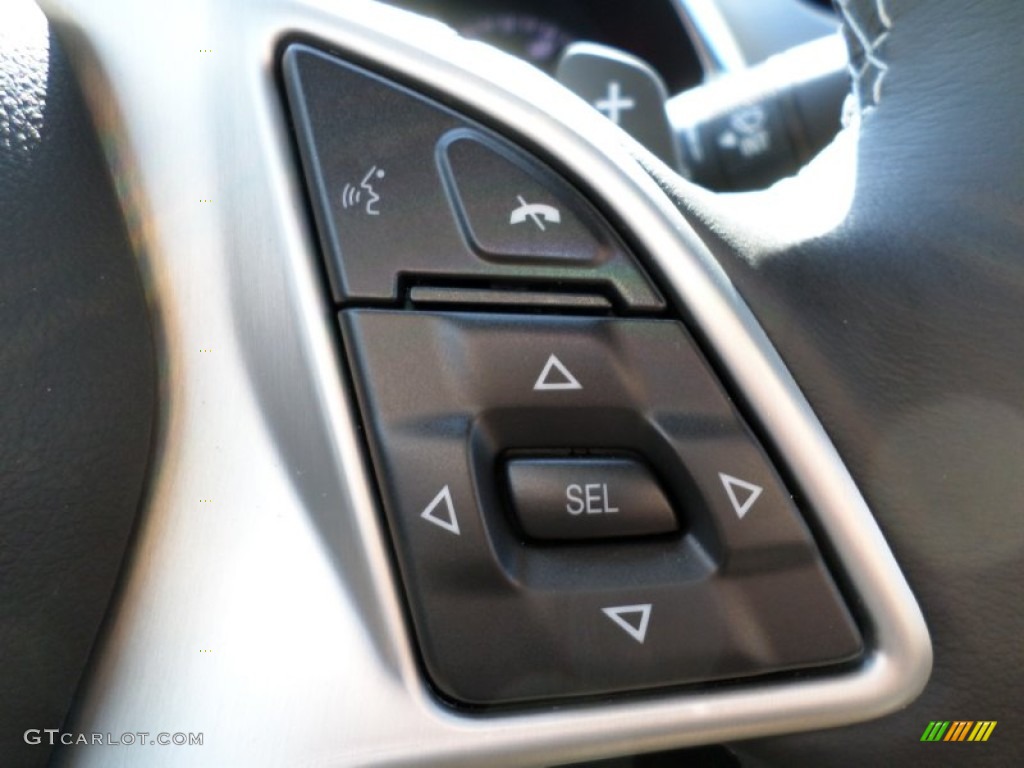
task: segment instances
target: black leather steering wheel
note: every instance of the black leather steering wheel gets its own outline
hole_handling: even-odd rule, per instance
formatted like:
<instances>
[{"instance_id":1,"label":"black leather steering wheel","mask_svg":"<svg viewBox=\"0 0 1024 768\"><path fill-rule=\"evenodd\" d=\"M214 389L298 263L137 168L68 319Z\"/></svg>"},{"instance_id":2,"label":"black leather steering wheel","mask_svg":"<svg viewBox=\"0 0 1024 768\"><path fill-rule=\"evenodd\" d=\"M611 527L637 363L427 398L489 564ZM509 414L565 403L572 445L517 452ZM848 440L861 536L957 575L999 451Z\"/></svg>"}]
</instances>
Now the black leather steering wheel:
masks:
<instances>
[{"instance_id":1,"label":"black leather steering wheel","mask_svg":"<svg viewBox=\"0 0 1024 768\"><path fill-rule=\"evenodd\" d=\"M971 765L1015 766L1024 758L1024 738L1013 730L1018 696L1023 687L1019 585L1024 577L1024 522L1019 511L1024 489L1024 348L1024 218L1020 30L1024 28L1024 5L1010 1L968 5L952 0L850 0L840 3L857 78L847 129L799 176L758 193L718 195L695 188L625 141L683 213L758 320L827 431L878 522L925 615L934 648L934 668L921 696L901 711L845 727L728 743L743 765L962 764L963 754L919 742L930 719L996 720L995 737L970 752ZM114 590L137 516L152 500L145 490L175 453L150 447L154 425L171 435L158 394L180 387L156 352L176 330L138 257L150 241L126 195L119 197L107 166L118 154L92 126L105 121L94 93L87 108L75 78L96 89L87 53L96 18L70 3L47 4L56 26L24 41L0 37L0 297L1 443L5 460L0 475L0 676L6 689L0 705L0 753L10 765L44 763L50 750L24 742L25 729L60 727L82 682L110 675L110 661L83 679L88 659L124 630L113 620L94 646L106 613L123 594ZM132 552L126 590L137 592L144 550ZM375 761L363 753L333 755L337 764ZM348 552L345 577L357 581L359 555ZM561 746L550 758L563 761L574 753Z\"/></svg>"},{"instance_id":2,"label":"black leather steering wheel","mask_svg":"<svg viewBox=\"0 0 1024 768\"><path fill-rule=\"evenodd\" d=\"M923 695L903 712L855 727L749 743L737 748L771 765L956 764L965 757L920 752L919 735L932 719L1012 719L1023 683L1017 663L1022 622L1016 585L1024 578L1024 527L1015 500L1024 490L1019 470L1024 454L1024 426L1020 409L1024 385L1020 360L1024 279L1020 259L1022 244L1020 122L1016 116L1024 97L1016 32L1024 21L1021 5L1010 2L963 7L953 2L844 2L855 67L863 69L856 90L861 111L855 136L842 136L810 172L764 193L713 199L677 189L678 198L757 315L832 436L874 512L924 610L935 648L935 668ZM1022 739L1006 732L1006 742L987 752L970 754L971 765L1011 765L1021 758ZM809 233L804 228L816 210L847 209L831 225ZM875 41L870 52L857 53L863 40Z\"/></svg>"}]
</instances>

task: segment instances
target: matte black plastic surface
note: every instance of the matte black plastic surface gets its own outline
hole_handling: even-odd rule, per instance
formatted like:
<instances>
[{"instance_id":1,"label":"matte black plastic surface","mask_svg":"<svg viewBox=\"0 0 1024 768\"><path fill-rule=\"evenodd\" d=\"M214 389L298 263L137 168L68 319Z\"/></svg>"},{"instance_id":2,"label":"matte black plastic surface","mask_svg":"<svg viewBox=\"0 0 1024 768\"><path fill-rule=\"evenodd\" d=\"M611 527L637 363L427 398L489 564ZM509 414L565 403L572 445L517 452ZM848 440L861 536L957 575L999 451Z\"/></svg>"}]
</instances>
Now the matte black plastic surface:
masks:
<instances>
[{"instance_id":1,"label":"matte black plastic surface","mask_svg":"<svg viewBox=\"0 0 1024 768\"><path fill-rule=\"evenodd\" d=\"M527 535L537 539L570 540L648 535L678 531L679 524L656 479L644 464L634 459L597 457L565 457L561 458L513 459L505 467L509 496L518 521Z\"/></svg>"},{"instance_id":2,"label":"matte black plastic surface","mask_svg":"<svg viewBox=\"0 0 1024 768\"><path fill-rule=\"evenodd\" d=\"M398 298L401 280L434 284L460 284L468 280L540 285L565 291L602 289L631 309L658 310L665 303L614 233L582 197L553 173L497 135L438 104L368 72L301 45L291 45L284 55L285 82L321 240L327 257L335 297L343 304L354 300L387 301ZM512 159L499 173L503 208L508 234L489 226L487 217L473 216L473 230L488 258L478 254L463 235L442 178L439 140L454 129L465 130L501 153L475 158L487 164ZM544 201L563 211L563 223L538 230L539 208L516 224L510 221L520 194L526 204L540 204L538 185L550 187ZM492 204L477 200L475 194L486 194L463 164L459 166L459 184L470 184L469 191L460 188L462 203L475 212ZM538 250L545 236L561 238L554 250ZM558 228L576 236L570 247ZM559 259L537 260L537 254L549 256L561 252ZM568 266L566 255L579 262Z\"/></svg>"},{"instance_id":3,"label":"matte black plastic surface","mask_svg":"<svg viewBox=\"0 0 1024 768\"><path fill-rule=\"evenodd\" d=\"M680 324L673 321L346 310L340 318L424 662L435 685L452 698L473 703L497 703L609 692L747 676L848 660L860 653L861 640L784 486L725 396ZM673 504L686 512L687 535L564 546L541 546L524 543L501 500L495 474L506 451L605 450L610 444L646 458Z\"/></svg>"}]
</instances>

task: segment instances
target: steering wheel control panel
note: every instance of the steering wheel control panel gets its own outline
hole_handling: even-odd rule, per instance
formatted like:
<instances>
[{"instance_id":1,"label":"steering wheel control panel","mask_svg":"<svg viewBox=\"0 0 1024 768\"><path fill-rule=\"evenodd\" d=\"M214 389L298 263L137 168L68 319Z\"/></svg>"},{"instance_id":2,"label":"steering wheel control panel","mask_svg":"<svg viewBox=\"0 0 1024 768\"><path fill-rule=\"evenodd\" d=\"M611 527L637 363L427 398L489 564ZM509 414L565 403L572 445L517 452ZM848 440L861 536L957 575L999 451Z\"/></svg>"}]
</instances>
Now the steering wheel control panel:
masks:
<instances>
[{"instance_id":1,"label":"steering wheel control panel","mask_svg":"<svg viewBox=\"0 0 1024 768\"><path fill-rule=\"evenodd\" d=\"M488 131L480 130L452 111L361 70L347 67L309 49L293 47L286 54L286 79L310 181L315 186L314 211L328 255L328 269L338 302L395 302L408 284L474 285L513 284L557 287L580 293L604 294L631 310L660 310L665 303L615 234L582 195L549 169Z\"/></svg>"},{"instance_id":2,"label":"steering wheel control panel","mask_svg":"<svg viewBox=\"0 0 1024 768\"><path fill-rule=\"evenodd\" d=\"M616 230L572 183L512 142L436 101L305 45L292 44L283 55L284 80L313 210L340 316L341 333L426 677L445 698L468 705L510 704L731 680L850 662L862 653L862 638L786 485L694 342Z\"/></svg>"}]
</instances>

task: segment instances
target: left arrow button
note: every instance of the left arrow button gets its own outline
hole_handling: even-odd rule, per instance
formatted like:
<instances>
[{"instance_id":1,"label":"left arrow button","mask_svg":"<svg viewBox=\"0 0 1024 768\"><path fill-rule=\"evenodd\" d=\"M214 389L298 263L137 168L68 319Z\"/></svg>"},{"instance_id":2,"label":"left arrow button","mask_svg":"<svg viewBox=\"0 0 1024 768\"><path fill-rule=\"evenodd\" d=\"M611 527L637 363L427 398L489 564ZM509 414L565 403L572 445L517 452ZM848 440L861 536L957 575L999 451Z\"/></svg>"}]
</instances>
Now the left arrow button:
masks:
<instances>
[{"instance_id":1,"label":"left arrow button","mask_svg":"<svg viewBox=\"0 0 1024 768\"><path fill-rule=\"evenodd\" d=\"M420 516L424 519L456 535L461 534L451 495L449 486L445 485L427 506Z\"/></svg>"}]
</instances>

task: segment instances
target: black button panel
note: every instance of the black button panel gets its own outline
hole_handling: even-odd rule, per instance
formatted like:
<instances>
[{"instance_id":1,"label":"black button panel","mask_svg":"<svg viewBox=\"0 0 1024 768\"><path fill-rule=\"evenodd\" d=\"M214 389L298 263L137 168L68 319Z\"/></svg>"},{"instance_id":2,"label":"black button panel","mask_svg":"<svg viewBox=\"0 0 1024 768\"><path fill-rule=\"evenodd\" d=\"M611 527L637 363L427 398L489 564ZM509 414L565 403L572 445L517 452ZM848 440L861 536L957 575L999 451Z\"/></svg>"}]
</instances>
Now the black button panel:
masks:
<instances>
[{"instance_id":1,"label":"black button panel","mask_svg":"<svg viewBox=\"0 0 1024 768\"><path fill-rule=\"evenodd\" d=\"M448 698L471 704L505 704L743 678L851 661L862 652L862 638L787 488L680 322L665 317L667 306L620 236L569 180L496 133L419 94L306 46L290 45L283 56L283 76L316 219L369 445L423 662L433 685Z\"/></svg>"},{"instance_id":2,"label":"black button panel","mask_svg":"<svg viewBox=\"0 0 1024 768\"><path fill-rule=\"evenodd\" d=\"M528 537L555 540L577 540L670 533L679 530L679 524L657 481L644 464L632 458L563 457L559 458L520 458L509 461L506 466L509 497L519 523Z\"/></svg>"},{"instance_id":3,"label":"black button panel","mask_svg":"<svg viewBox=\"0 0 1024 768\"><path fill-rule=\"evenodd\" d=\"M341 302L397 300L401 280L434 284L479 281L552 286L560 290L607 291L629 310L659 310L665 303L613 230L580 194L556 174L506 140L437 103L368 72L301 45L291 45L284 55L284 76L313 207L336 298Z\"/></svg>"},{"instance_id":4,"label":"black button panel","mask_svg":"<svg viewBox=\"0 0 1024 768\"><path fill-rule=\"evenodd\" d=\"M502 703L733 678L849 660L861 651L861 639L787 491L677 321L348 310L340 317L372 450L425 663L435 684L450 697L471 703ZM613 438L615 447L648 460L674 507L685 512L687 535L630 540L591 541L584 546L535 546L521 536L499 489L498 472L508 452L605 451Z\"/></svg>"}]
</instances>

